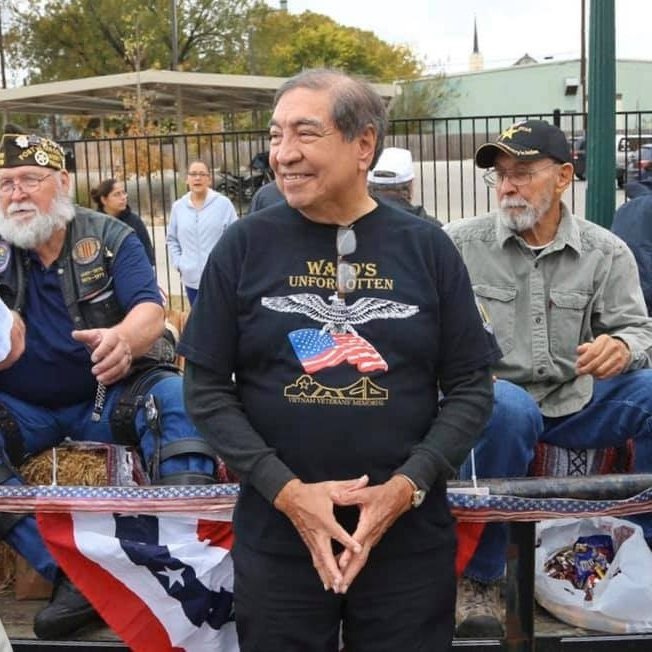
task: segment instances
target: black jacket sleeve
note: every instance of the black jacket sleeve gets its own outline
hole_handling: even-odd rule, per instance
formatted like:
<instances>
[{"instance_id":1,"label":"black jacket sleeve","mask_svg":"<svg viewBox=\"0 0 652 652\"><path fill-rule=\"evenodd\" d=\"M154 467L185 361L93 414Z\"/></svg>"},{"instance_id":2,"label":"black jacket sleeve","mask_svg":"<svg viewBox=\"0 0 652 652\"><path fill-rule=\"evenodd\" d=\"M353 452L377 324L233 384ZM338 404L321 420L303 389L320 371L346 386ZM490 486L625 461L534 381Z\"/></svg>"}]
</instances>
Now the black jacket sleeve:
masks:
<instances>
[{"instance_id":1,"label":"black jacket sleeve","mask_svg":"<svg viewBox=\"0 0 652 652\"><path fill-rule=\"evenodd\" d=\"M271 503L283 486L296 476L277 456L275 450L267 445L262 438L252 427L243 410L233 383L222 381L217 373L186 360L184 376L184 393L186 408L191 419L224 461L228 468L238 476L241 481L249 483Z\"/></svg>"}]
</instances>

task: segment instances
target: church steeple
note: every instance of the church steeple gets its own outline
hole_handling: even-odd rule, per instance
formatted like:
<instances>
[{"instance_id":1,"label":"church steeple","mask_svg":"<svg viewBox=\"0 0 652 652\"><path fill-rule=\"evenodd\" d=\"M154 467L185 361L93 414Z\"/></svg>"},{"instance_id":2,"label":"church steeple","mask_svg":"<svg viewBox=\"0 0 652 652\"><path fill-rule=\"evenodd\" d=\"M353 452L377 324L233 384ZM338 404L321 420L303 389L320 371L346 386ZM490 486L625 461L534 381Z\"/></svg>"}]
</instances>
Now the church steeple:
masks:
<instances>
[{"instance_id":1,"label":"church steeple","mask_svg":"<svg viewBox=\"0 0 652 652\"><path fill-rule=\"evenodd\" d=\"M483 70L484 66L483 57L479 50L479 45L477 25L477 20L474 15L474 27L473 46L473 50L470 56L469 61L469 70L473 72Z\"/></svg>"}]
</instances>

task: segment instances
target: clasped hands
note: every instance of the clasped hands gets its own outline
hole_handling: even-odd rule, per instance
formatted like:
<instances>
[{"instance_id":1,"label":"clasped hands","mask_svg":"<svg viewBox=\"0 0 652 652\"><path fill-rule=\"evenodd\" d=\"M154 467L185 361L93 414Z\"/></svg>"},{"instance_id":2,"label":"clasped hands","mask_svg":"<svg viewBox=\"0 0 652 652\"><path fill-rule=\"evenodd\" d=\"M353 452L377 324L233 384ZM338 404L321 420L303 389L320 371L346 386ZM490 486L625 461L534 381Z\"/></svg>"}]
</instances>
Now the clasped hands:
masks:
<instances>
[{"instance_id":1,"label":"clasped hands","mask_svg":"<svg viewBox=\"0 0 652 652\"><path fill-rule=\"evenodd\" d=\"M335 593L345 593L367 561L371 550L401 514L409 510L411 506L412 488L406 478L397 475L380 485L368 486L369 478L365 475L353 480L304 483L295 478L284 486L274 501L274 506L285 514L291 521L311 553L313 564L326 590L332 589ZM356 529L351 535L339 524L334 515L335 505L344 506L357 506L360 510ZM340 554L334 555L332 547L333 539L345 548Z\"/></svg>"},{"instance_id":2,"label":"clasped hands","mask_svg":"<svg viewBox=\"0 0 652 652\"><path fill-rule=\"evenodd\" d=\"M130 371L132 360L132 354L130 345L126 338L116 328L97 328L99 329L72 330L72 338L84 344L91 352L92 372L98 382L108 386L124 378Z\"/></svg>"}]
</instances>

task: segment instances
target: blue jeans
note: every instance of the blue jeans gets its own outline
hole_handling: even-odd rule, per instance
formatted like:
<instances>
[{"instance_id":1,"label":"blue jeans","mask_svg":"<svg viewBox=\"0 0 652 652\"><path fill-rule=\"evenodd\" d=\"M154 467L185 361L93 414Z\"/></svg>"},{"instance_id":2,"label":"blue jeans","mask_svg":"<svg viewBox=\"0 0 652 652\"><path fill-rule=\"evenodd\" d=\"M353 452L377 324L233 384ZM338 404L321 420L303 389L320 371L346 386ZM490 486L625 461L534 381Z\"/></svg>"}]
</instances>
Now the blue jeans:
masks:
<instances>
[{"instance_id":1,"label":"blue jeans","mask_svg":"<svg viewBox=\"0 0 652 652\"><path fill-rule=\"evenodd\" d=\"M114 442L110 424L110 415L124 388L120 383L109 388L100 422L91 421L92 402L51 409L29 404L4 393L0 393L0 403L4 404L17 421L25 449L30 455L35 455L60 443L66 437L79 441ZM161 446L179 439L201 437L186 415L183 407L182 380L181 376L169 376L156 383L149 392L158 399L162 427ZM34 517L30 515L18 522L6 536L6 541L19 552L41 574L52 582L56 574L57 566L40 538ZM213 459L201 454L182 454L163 461L160 468L161 477L187 471L213 475L215 464ZM145 411L142 407L137 410L135 424L139 439L139 446L146 464L152 459L156 445L156 437L147 426ZM10 478L7 484L20 484L19 478ZM0 433L0 448L4 448L2 433Z\"/></svg>"},{"instance_id":2,"label":"blue jeans","mask_svg":"<svg viewBox=\"0 0 652 652\"><path fill-rule=\"evenodd\" d=\"M627 439L634 438L636 450L634 469L637 473L652 473L652 370L645 369L623 374L608 380L595 380L592 400L579 412L563 417L551 418L543 417L534 399L524 389L505 381L496 381L495 386L495 401L493 413L474 451L477 477L491 478L525 476L534 454L535 444L540 441L562 447L591 449L622 445ZM473 557L465 570L465 576L485 582L495 581L503 576L507 541L507 525L500 523L488 523ZM652 516L647 514L635 518L643 528L647 539L652 537ZM469 456L460 469L461 479L469 479L471 475L471 462Z\"/></svg>"}]
</instances>

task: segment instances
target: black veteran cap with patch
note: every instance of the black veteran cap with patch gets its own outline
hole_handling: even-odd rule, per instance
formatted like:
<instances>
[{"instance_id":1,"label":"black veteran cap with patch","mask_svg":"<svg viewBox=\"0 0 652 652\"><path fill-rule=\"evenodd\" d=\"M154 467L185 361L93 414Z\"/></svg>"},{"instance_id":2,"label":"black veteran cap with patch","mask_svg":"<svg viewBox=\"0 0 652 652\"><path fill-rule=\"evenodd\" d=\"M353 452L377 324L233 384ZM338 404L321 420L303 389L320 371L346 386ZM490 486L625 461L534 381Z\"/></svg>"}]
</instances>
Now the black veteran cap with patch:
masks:
<instances>
[{"instance_id":1,"label":"black veteran cap with patch","mask_svg":"<svg viewBox=\"0 0 652 652\"><path fill-rule=\"evenodd\" d=\"M47 138L32 134L6 133L1 136L0 147L0 168L11 168L23 166L35 166L61 170L65 169L65 153L62 147L55 142Z\"/></svg>"},{"instance_id":2,"label":"black veteran cap with patch","mask_svg":"<svg viewBox=\"0 0 652 652\"><path fill-rule=\"evenodd\" d=\"M513 124L502 132L495 142L485 144L479 147L475 155L475 162L479 168L489 168L494 166L496 157L500 152L505 153L521 161L531 161L546 158L552 158L561 163L570 163L572 159L569 144L563 132L557 127L543 120L531 120Z\"/></svg>"}]
</instances>

